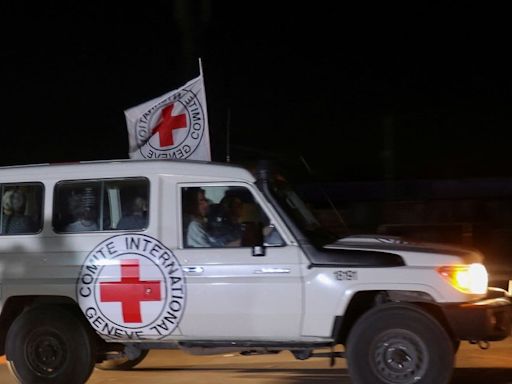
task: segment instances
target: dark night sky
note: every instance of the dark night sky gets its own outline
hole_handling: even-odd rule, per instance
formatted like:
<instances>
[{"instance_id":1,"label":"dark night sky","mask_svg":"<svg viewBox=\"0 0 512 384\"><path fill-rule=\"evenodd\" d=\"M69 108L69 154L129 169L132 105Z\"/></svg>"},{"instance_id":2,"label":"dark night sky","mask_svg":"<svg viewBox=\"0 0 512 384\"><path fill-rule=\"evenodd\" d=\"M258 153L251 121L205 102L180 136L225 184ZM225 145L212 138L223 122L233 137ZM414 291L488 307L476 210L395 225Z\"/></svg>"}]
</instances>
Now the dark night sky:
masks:
<instances>
[{"instance_id":1,"label":"dark night sky","mask_svg":"<svg viewBox=\"0 0 512 384\"><path fill-rule=\"evenodd\" d=\"M345 6L329 1L300 6L293 2L278 6L278 2L146 1L136 6L95 4L18 3L0 5L1 49L1 165L63 161L127 158L128 144L123 110L177 88L198 75L197 57L203 58L213 158L223 162L226 152L226 126L228 109L231 113L231 149L233 162L252 157L278 154L285 159L304 157L324 180L397 178L511 177L509 141L511 93L510 26L505 9L459 5L380 5Z\"/></svg>"}]
</instances>

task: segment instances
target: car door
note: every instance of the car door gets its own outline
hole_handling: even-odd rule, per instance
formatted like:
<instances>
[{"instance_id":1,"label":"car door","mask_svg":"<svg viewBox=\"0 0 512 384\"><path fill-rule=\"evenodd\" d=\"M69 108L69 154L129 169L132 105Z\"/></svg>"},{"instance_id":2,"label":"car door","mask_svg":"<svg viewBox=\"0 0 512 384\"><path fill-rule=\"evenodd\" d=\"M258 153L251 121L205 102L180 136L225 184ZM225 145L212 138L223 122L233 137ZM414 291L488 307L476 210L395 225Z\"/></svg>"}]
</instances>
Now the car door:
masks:
<instances>
[{"instance_id":1,"label":"car door","mask_svg":"<svg viewBox=\"0 0 512 384\"><path fill-rule=\"evenodd\" d=\"M300 249L288 239L270 207L263 205L257 190L251 186L238 183L222 184L179 184L177 194L181 200L182 216L179 224L181 243L175 253L182 265L186 281L187 301L180 329L185 338L212 339L299 339L302 314L303 291L302 280L302 255ZM245 239L234 245L232 239L203 246L187 244L187 230L190 226L191 219L187 218L186 195L194 188L199 188L205 191L204 195L209 205L209 216L200 219L208 236L219 235L219 228L214 228L222 219L211 212L220 205L229 194L238 194L244 205L243 214L239 221L243 227ZM263 237L262 226L267 236L267 245L258 249L252 246L250 237L259 234Z\"/></svg>"}]
</instances>

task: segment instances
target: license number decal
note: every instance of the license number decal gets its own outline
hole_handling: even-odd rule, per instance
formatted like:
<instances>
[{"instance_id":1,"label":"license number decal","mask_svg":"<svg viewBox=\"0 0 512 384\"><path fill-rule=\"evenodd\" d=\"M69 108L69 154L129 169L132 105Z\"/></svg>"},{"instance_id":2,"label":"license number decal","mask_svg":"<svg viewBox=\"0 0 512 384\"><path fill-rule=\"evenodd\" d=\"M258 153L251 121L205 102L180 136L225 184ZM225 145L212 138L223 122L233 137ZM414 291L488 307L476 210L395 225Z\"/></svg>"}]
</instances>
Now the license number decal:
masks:
<instances>
[{"instance_id":1,"label":"license number decal","mask_svg":"<svg viewBox=\"0 0 512 384\"><path fill-rule=\"evenodd\" d=\"M341 281L352 280L357 280L358 278L358 272L353 270L338 270L340 271L335 271L334 274L337 280L343 280Z\"/></svg>"}]
</instances>

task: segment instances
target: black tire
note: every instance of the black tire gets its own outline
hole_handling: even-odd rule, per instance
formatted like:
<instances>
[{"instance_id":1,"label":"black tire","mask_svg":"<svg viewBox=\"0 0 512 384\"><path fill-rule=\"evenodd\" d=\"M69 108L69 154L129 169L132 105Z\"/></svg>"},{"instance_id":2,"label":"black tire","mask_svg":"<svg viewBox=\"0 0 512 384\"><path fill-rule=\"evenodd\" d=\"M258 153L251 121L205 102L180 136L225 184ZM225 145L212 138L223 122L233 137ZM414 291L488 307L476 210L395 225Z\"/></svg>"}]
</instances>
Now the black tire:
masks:
<instances>
[{"instance_id":1,"label":"black tire","mask_svg":"<svg viewBox=\"0 0 512 384\"><path fill-rule=\"evenodd\" d=\"M95 365L95 367L102 370L130 370L138 364L143 361L149 352L149 350L141 350L139 356L133 359L124 358L116 359L109 359Z\"/></svg>"},{"instance_id":2,"label":"black tire","mask_svg":"<svg viewBox=\"0 0 512 384\"><path fill-rule=\"evenodd\" d=\"M447 333L433 317L422 310L411 305L401 304L386 304L372 309L362 316L355 324L350 332L346 345L348 370L353 383L358 384L444 384L449 383L453 371L454 361L454 349L452 341Z\"/></svg>"},{"instance_id":3,"label":"black tire","mask_svg":"<svg viewBox=\"0 0 512 384\"><path fill-rule=\"evenodd\" d=\"M21 383L56 384L81 384L86 382L92 372L95 361L94 343L85 325L74 314L55 306L50 307L37 307L23 312L13 323L8 331L6 341L6 357L11 371Z\"/></svg>"}]
</instances>

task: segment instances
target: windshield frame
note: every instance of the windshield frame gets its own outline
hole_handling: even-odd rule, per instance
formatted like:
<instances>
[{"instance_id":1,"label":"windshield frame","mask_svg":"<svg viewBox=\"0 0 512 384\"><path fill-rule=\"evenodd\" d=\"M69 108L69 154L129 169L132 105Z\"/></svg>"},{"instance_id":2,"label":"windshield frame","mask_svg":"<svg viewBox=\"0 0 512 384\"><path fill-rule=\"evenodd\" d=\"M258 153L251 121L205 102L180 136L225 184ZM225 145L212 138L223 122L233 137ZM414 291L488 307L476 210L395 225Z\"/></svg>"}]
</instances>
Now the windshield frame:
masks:
<instances>
[{"instance_id":1,"label":"windshield frame","mask_svg":"<svg viewBox=\"0 0 512 384\"><path fill-rule=\"evenodd\" d=\"M259 178L257 183L258 187L278 212L290 229L300 243L307 242L311 244L316 248L323 248L325 245L330 244L344 236L335 234L322 225L315 214L311 210L297 192L291 183L278 174L271 177Z\"/></svg>"}]
</instances>

